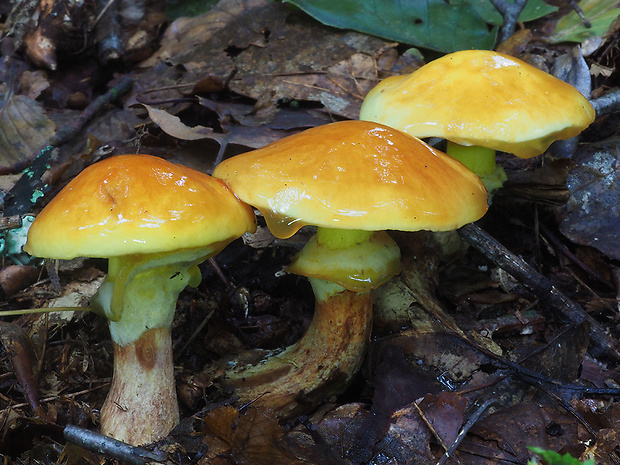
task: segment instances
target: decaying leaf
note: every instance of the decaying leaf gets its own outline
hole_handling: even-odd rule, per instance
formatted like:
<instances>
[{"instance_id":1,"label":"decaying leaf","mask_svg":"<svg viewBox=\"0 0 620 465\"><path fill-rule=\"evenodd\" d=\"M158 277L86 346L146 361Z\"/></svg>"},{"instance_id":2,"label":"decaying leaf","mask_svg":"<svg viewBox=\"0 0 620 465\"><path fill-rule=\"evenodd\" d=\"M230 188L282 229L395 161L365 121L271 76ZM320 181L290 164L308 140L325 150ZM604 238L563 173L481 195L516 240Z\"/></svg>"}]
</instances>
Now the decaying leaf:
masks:
<instances>
[{"instance_id":1,"label":"decaying leaf","mask_svg":"<svg viewBox=\"0 0 620 465\"><path fill-rule=\"evenodd\" d=\"M567 181L567 186L569 190L569 199L557 214L560 221L560 229L563 234L575 243L594 247L613 259L620 260L620 205L617 200L620 196L620 155L618 151L618 139L614 138L580 152L575 160L576 166L568 176Z\"/></svg>"},{"instance_id":2,"label":"decaying leaf","mask_svg":"<svg viewBox=\"0 0 620 465\"><path fill-rule=\"evenodd\" d=\"M413 367L406 361L404 352L397 346L386 344L382 348L380 357L381 361L378 365L373 376L374 392L370 413L364 420L357 432L349 455L357 463L367 463L375 453L375 446L385 435L391 425L392 415L398 410L431 392L438 393L440 389L439 384L426 373Z\"/></svg>"},{"instance_id":3,"label":"decaying leaf","mask_svg":"<svg viewBox=\"0 0 620 465\"><path fill-rule=\"evenodd\" d=\"M30 456L30 462L41 462L33 457L37 455L37 448L32 446L36 441L40 441L43 438L50 438L57 443L63 442L62 428L61 426L35 418L27 418L15 413L12 409L7 409L0 412L1 429L0 446L0 453L6 459L13 458L12 463L19 462L17 458L22 453L25 457Z\"/></svg>"},{"instance_id":4,"label":"decaying leaf","mask_svg":"<svg viewBox=\"0 0 620 465\"><path fill-rule=\"evenodd\" d=\"M331 449L324 444L304 444L290 437L286 436L285 432L271 412L251 407L245 408L242 413L229 406L225 406L209 412L204 419L207 430L228 444L230 455L236 465L297 465L302 464L347 465L345 461L337 456Z\"/></svg>"},{"instance_id":5,"label":"decaying leaf","mask_svg":"<svg viewBox=\"0 0 620 465\"><path fill-rule=\"evenodd\" d=\"M162 40L160 49L142 64L143 67L149 67L161 60L174 64L193 62L203 62L204 60L190 58L218 55L225 61L227 56L225 50L226 46L216 49L209 47L211 41L223 36L228 39L237 35L246 35L251 34L258 39L260 35L260 30L243 31L239 29L229 31L231 23L243 17L246 12L265 6L267 2L263 0L230 0L220 2L206 13L195 17L182 17L174 21L168 28ZM222 72L221 61L217 61L213 67L217 70L216 75Z\"/></svg>"},{"instance_id":6,"label":"decaying leaf","mask_svg":"<svg viewBox=\"0 0 620 465\"><path fill-rule=\"evenodd\" d=\"M153 121L167 134L178 139L188 141L208 139L216 141L221 147L220 151L222 154L229 144L252 148L259 148L283 137L287 133L284 131L278 131L265 126L228 125L225 133L216 133L212 128L199 125L191 127L184 124L179 117L173 115L163 110L157 109L148 105L144 105Z\"/></svg>"},{"instance_id":7,"label":"decaying leaf","mask_svg":"<svg viewBox=\"0 0 620 465\"><path fill-rule=\"evenodd\" d=\"M29 59L33 61L36 65L54 70L57 66L57 55L73 54L84 48L84 31L88 30L94 21L95 1L91 0L72 1L68 0L62 0L48 1L21 1L7 2L12 4L12 10L3 29L6 35L16 38L14 48L23 47Z\"/></svg>"},{"instance_id":8,"label":"decaying leaf","mask_svg":"<svg viewBox=\"0 0 620 465\"><path fill-rule=\"evenodd\" d=\"M376 446L376 450L380 451L378 456L387 458L393 462L390 463L414 463L417 465L435 465L437 461L432 452L430 445L432 434L422 419L417 409L412 404L395 412L392 417L392 422L385 436Z\"/></svg>"},{"instance_id":9,"label":"decaying leaf","mask_svg":"<svg viewBox=\"0 0 620 465\"><path fill-rule=\"evenodd\" d=\"M363 96L384 76L397 66L401 71L407 66L396 52L394 44L353 32L331 31L302 14L281 3L264 0L222 0L209 13L193 18L180 18L171 25L163 39L160 50L141 66L154 66L161 60L173 65L189 63L202 64L202 73L219 76L233 92L272 105L294 101L311 101L321 103L330 114L356 119Z\"/></svg>"},{"instance_id":10,"label":"decaying leaf","mask_svg":"<svg viewBox=\"0 0 620 465\"><path fill-rule=\"evenodd\" d=\"M595 463L613 463L618 454L617 447L620 440L620 410L617 405L611 405L610 407L597 413L598 418L603 420L604 426L597 434L596 441L586 451L580 459L594 459Z\"/></svg>"},{"instance_id":11,"label":"decaying leaf","mask_svg":"<svg viewBox=\"0 0 620 465\"><path fill-rule=\"evenodd\" d=\"M40 96L42 92L50 86L50 82L46 75L46 73L41 70L35 71L25 71L21 76L19 85L20 93L34 100Z\"/></svg>"},{"instance_id":12,"label":"decaying leaf","mask_svg":"<svg viewBox=\"0 0 620 465\"><path fill-rule=\"evenodd\" d=\"M0 171L8 171L26 163L43 147L55 132L55 125L46 115L40 104L26 96L13 94L4 88L3 93L0 97Z\"/></svg>"},{"instance_id":13,"label":"decaying leaf","mask_svg":"<svg viewBox=\"0 0 620 465\"><path fill-rule=\"evenodd\" d=\"M230 144L251 148L259 148L284 137L305 129L331 122L331 118L324 113L314 110L297 110L270 106L264 111L256 110L256 106L244 103L221 101L213 101L199 96L198 100L201 105L213 111L218 117L223 133L213 132L209 137L216 141L224 148Z\"/></svg>"},{"instance_id":14,"label":"decaying leaf","mask_svg":"<svg viewBox=\"0 0 620 465\"><path fill-rule=\"evenodd\" d=\"M500 463L525 463L532 454L527 447L534 446L555 450L563 449L579 457L585 448L573 438L586 436L583 430L569 413L558 408L541 406L534 402L524 402L492 414L476 423L471 429L467 437L459 448L457 454L462 463L473 465L490 465Z\"/></svg>"},{"instance_id":15,"label":"decaying leaf","mask_svg":"<svg viewBox=\"0 0 620 465\"><path fill-rule=\"evenodd\" d=\"M465 412L467 405L467 399L457 393L443 391L438 394L428 394L420 401L418 405L425 420L432 428L433 432L445 446L450 446L457 438L459 432L464 422Z\"/></svg>"},{"instance_id":16,"label":"decaying leaf","mask_svg":"<svg viewBox=\"0 0 620 465\"><path fill-rule=\"evenodd\" d=\"M587 325L581 324L566 329L553 338L550 337L548 342L542 347L535 351L535 355L521 362L524 366L544 375L554 379L570 382L578 378L578 374L589 343L589 329Z\"/></svg>"}]
</instances>

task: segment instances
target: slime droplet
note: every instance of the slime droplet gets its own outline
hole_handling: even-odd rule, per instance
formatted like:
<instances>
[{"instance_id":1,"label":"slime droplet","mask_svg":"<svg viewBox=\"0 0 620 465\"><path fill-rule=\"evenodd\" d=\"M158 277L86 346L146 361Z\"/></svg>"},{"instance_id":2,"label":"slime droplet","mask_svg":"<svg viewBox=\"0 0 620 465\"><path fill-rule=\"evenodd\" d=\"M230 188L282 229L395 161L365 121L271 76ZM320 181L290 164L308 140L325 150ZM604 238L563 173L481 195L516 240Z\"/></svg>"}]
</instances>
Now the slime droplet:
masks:
<instances>
[{"instance_id":1,"label":"slime droplet","mask_svg":"<svg viewBox=\"0 0 620 465\"><path fill-rule=\"evenodd\" d=\"M269 229L273 235L281 239L285 239L291 237L301 228L306 225L301 219L290 217L265 210L261 210L265 219Z\"/></svg>"}]
</instances>

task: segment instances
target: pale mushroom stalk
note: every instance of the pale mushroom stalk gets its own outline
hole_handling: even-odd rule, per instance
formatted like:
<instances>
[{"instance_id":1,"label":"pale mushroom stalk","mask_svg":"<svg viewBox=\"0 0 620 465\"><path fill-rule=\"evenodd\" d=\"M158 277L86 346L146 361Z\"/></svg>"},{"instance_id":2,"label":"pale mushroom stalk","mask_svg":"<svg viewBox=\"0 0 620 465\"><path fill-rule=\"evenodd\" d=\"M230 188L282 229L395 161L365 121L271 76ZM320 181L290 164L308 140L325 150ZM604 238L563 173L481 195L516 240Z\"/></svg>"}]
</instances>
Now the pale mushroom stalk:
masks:
<instances>
[{"instance_id":1,"label":"pale mushroom stalk","mask_svg":"<svg viewBox=\"0 0 620 465\"><path fill-rule=\"evenodd\" d=\"M196 265L217 252L212 248L201 248L196 250L167 254L121 256L110 259L108 273L104 282L91 301L92 308L107 317L114 350L114 366L112 382L100 415L101 433L132 443L148 443L163 437L179 423L179 412L174 378L171 336L171 327L179 294L187 286L195 287L200 283L201 275Z\"/></svg>"},{"instance_id":2,"label":"pale mushroom stalk","mask_svg":"<svg viewBox=\"0 0 620 465\"><path fill-rule=\"evenodd\" d=\"M384 232L374 232L355 230L344 230L319 227L316 235L310 240L288 268L290 272L308 277L315 296L315 311L310 325L301 339L281 352L271 356L254 366L233 368L227 371L225 384L235 387L235 394L245 400L259 398L267 392L269 399L268 407L283 417L291 418L302 413L310 405L318 405L324 398L339 392L350 383L360 367L368 346L372 324L372 308L373 290L399 271L400 252L395 242Z\"/></svg>"},{"instance_id":3,"label":"pale mushroom stalk","mask_svg":"<svg viewBox=\"0 0 620 465\"><path fill-rule=\"evenodd\" d=\"M104 160L88 167L70 182L39 214L30 228L25 250L33 256L60 259L80 257L108 258L108 274L91 303L92 309L108 319L114 350L114 370L110 391L101 409L101 429L103 433L133 445L150 443L165 437L179 421L170 332L179 293L187 286L197 286L201 278L197 265L222 250L229 242L255 229L255 217L250 207L240 202L222 182L195 170L147 155L121 155Z\"/></svg>"}]
</instances>

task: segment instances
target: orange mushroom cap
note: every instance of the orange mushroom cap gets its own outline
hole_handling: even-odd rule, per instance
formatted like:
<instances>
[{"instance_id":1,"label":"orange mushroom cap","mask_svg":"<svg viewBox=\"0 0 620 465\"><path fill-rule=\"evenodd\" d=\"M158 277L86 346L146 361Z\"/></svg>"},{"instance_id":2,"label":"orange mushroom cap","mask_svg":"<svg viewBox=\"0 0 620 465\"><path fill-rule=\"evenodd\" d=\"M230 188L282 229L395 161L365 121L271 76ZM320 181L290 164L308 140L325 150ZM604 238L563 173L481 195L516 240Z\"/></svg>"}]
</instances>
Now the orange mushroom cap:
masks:
<instances>
[{"instance_id":1,"label":"orange mushroom cap","mask_svg":"<svg viewBox=\"0 0 620 465\"><path fill-rule=\"evenodd\" d=\"M270 230L278 237L289 237L304 225L309 224L331 228L373 231L384 230L451 230L480 218L487 211L487 193L480 180L460 163L416 138L381 124L362 121L346 121L319 126L274 142L260 149L230 158L216 167L212 176L223 179L240 199L256 207L264 214Z\"/></svg>"},{"instance_id":2,"label":"orange mushroom cap","mask_svg":"<svg viewBox=\"0 0 620 465\"><path fill-rule=\"evenodd\" d=\"M252 209L237 198L224 183L196 170L149 155L122 155L109 158L88 167L69 183L39 214L30 228L25 250L32 255L49 258L70 259L78 256L99 257L112 257L133 254L147 254L202 247L216 243L226 244L245 233L255 231L255 219Z\"/></svg>"},{"instance_id":3,"label":"orange mushroom cap","mask_svg":"<svg viewBox=\"0 0 620 465\"><path fill-rule=\"evenodd\" d=\"M586 98L572 86L514 57L486 50L467 50L446 55L427 64L409 75L389 77L380 82L364 99L359 119L380 122L418 137L440 137L462 145L477 145L514 154L522 158L529 158L543 153L553 141L576 136L594 121L595 111Z\"/></svg>"}]
</instances>

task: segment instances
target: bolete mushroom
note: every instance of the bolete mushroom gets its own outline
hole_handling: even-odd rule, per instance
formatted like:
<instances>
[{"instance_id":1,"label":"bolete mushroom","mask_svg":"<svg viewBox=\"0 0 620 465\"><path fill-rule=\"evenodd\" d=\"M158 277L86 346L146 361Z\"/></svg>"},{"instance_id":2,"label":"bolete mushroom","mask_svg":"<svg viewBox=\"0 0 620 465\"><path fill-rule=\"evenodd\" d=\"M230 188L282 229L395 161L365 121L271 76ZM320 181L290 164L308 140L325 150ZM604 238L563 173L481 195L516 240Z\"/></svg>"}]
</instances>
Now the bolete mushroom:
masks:
<instances>
[{"instance_id":1,"label":"bolete mushroom","mask_svg":"<svg viewBox=\"0 0 620 465\"><path fill-rule=\"evenodd\" d=\"M382 123L421 138L438 137L448 140L447 153L462 162L481 178L490 192L501 186L506 178L503 168L496 166L495 155L496 150L511 153L521 158L529 158L542 154L553 141L574 137L593 122L595 115L593 107L577 89L545 72L509 55L483 50L467 50L448 54L423 66L411 74L386 78L368 93L361 107L360 119Z\"/></svg>"},{"instance_id":2,"label":"bolete mushroom","mask_svg":"<svg viewBox=\"0 0 620 465\"><path fill-rule=\"evenodd\" d=\"M282 139L257 150L230 158L216 167L212 176L222 178L241 199L261 211L270 230L279 238L288 238L305 225L318 225L318 230L288 268L289 272L308 277L315 295L315 313L310 325L301 340L256 365L229 369L223 382L235 388L241 399L269 407L283 417L291 417L320 403L323 399L339 392L348 385L359 368L366 350L371 328L373 290L399 272L400 250L385 230L450 230L479 219L487 210L487 194L480 180L460 163L411 136L380 124L360 121L347 121L324 125Z\"/></svg>"},{"instance_id":3,"label":"bolete mushroom","mask_svg":"<svg viewBox=\"0 0 620 465\"><path fill-rule=\"evenodd\" d=\"M180 421L173 371L171 328L178 295L187 286L197 286L202 278L197 264L217 253L233 240L255 229L255 219L252 209L237 198L224 183L198 171L148 155L123 155L110 158L87 167L62 190L39 214L30 228L25 250L33 256L57 259L69 259L81 256L109 258L108 275L91 302L92 308L107 316L114 349L114 370L110 390L101 410L101 429L103 433L135 445L148 443L164 437Z\"/></svg>"}]
</instances>

